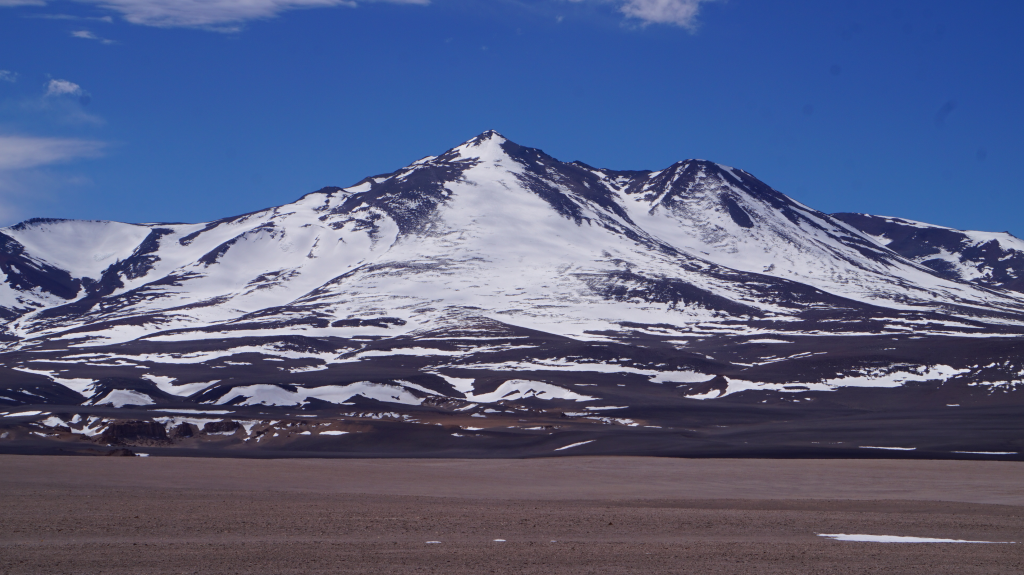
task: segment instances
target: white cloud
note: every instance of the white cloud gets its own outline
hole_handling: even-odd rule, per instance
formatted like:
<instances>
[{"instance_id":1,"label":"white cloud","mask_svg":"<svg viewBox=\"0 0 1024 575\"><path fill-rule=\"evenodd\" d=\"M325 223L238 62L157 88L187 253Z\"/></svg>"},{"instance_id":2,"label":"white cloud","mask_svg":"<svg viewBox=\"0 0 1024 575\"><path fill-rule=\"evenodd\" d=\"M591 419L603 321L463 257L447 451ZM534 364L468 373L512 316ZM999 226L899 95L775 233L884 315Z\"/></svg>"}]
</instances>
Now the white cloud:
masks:
<instances>
[{"instance_id":1,"label":"white cloud","mask_svg":"<svg viewBox=\"0 0 1024 575\"><path fill-rule=\"evenodd\" d=\"M386 2L398 4L427 5L432 0L76 0L80 2L92 4L120 13L127 21L137 24L159 27L182 27L203 28L220 31L238 31L238 25L248 20L270 18L284 11L304 8L351 7L370 2ZM642 26L653 24L676 25L693 31L698 27L697 17L702 4L719 0L567 0L571 2L591 2L617 5L620 12L628 18L638 20ZM45 5L47 0L0 0L0 6ZM86 31L73 32L76 37L98 40L105 43L112 43ZM46 18L79 19L83 17L56 14L33 16ZM110 17L94 18L83 18L110 21Z\"/></svg>"},{"instance_id":2,"label":"white cloud","mask_svg":"<svg viewBox=\"0 0 1024 575\"><path fill-rule=\"evenodd\" d=\"M51 79L47 85L45 96L49 97L66 95L79 96L83 94L83 91L79 85L69 81L60 79Z\"/></svg>"},{"instance_id":3,"label":"white cloud","mask_svg":"<svg viewBox=\"0 0 1024 575\"><path fill-rule=\"evenodd\" d=\"M86 30L80 30L76 31L72 31L71 36L78 38L98 41L104 44L110 44L114 43L113 41L105 38L100 37L96 35L90 31Z\"/></svg>"},{"instance_id":4,"label":"white cloud","mask_svg":"<svg viewBox=\"0 0 1024 575\"><path fill-rule=\"evenodd\" d=\"M42 209L47 210L61 193L71 188L90 184L88 177L46 169L57 164L101 156L105 147L104 142L67 138L55 138L9 135L0 134L0 225L8 225Z\"/></svg>"},{"instance_id":5,"label":"white cloud","mask_svg":"<svg viewBox=\"0 0 1024 575\"><path fill-rule=\"evenodd\" d=\"M74 82L63 79L51 79L45 84L43 93L37 97L24 99L16 105L24 114L41 115L53 122L75 125L101 125L105 123L102 117L87 113L84 109L93 101L90 93Z\"/></svg>"},{"instance_id":6,"label":"white cloud","mask_svg":"<svg viewBox=\"0 0 1024 575\"><path fill-rule=\"evenodd\" d=\"M8 82L13 83L17 81L17 74L13 72L6 70L0 70L0 81L4 81Z\"/></svg>"},{"instance_id":7,"label":"white cloud","mask_svg":"<svg viewBox=\"0 0 1024 575\"><path fill-rule=\"evenodd\" d=\"M619 11L629 18L639 20L641 25L660 24L675 25L695 31L698 25L697 18L702 4L718 1L719 0L567 0L576 3L582 3L586 2L595 3L614 4L618 5Z\"/></svg>"},{"instance_id":8,"label":"white cloud","mask_svg":"<svg viewBox=\"0 0 1024 575\"><path fill-rule=\"evenodd\" d=\"M273 17L281 12L292 9L343 6L353 7L364 0L349 0L80 0L119 12L131 23L161 27L188 27L211 28L222 30L235 30L230 25L248 20ZM365 0L407 4L427 5L430 0Z\"/></svg>"},{"instance_id":9,"label":"white cloud","mask_svg":"<svg viewBox=\"0 0 1024 575\"><path fill-rule=\"evenodd\" d=\"M0 135L0 172L27 169L84 158L91 158L101 156L104 146L102 142L69 138L57 138L5 135Z\"/></svg>"},{"instance_id":10,"label":"white cloud","mask_svg":"<svg viewBox=\"0 0 1024 575\"><path fill-rule=\"evenodd\" d=\"M55 14L28 14L23 17L29 18L59 20L81 20L96 21L108 23L112 23L114 19L110 16L104 16L100 17L90 16L81 16L57 13Z\"/></svg>"},{"instance_id":11,"label":"white cloud","mask_svg":"<svg viewBox=\"0 0 1024 575\"><path fill-rule=\"evenodd\" d=\"M696 29L697 23L696 19L702 4L713 0L627 0L620 6L620 11L628 17L639 19L645 25L654 23L676 25L692 30Z\"/></svg>"}]
</instances>

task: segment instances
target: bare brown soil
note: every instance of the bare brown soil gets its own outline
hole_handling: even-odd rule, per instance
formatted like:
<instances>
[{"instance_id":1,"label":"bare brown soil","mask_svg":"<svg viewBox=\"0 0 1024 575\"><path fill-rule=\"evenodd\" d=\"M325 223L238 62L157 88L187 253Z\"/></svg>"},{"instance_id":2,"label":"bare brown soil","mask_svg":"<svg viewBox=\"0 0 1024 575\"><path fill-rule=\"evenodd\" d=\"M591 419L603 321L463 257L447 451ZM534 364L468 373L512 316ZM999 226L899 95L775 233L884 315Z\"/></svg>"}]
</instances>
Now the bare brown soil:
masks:
<instances>
[{"instance_id":1,"label":"bare brown soil","mask_svg":"<svg viewBox=\"0 0 1024 575\"><path fill-rule=\"evenodd\" d=\"M1024 533L1024 464L991 462L758 460L688 460L641 458L564 458L545 460L241 460L235 459L34 457L0 456L0 573L647 573L1024 573L1024 545L854 543L826 540L816 533L859 533L1020 542Z\"/></svg>"}]
</instances>

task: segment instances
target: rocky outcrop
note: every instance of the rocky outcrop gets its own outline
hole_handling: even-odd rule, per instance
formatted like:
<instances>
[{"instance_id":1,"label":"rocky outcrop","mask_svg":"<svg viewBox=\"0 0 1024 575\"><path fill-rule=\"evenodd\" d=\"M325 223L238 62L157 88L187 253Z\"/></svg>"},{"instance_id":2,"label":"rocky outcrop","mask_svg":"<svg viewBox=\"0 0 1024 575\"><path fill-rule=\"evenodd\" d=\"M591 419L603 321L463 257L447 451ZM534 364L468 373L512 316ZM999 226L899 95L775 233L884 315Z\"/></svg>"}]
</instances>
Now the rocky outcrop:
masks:
<instances>
[{"instance_id":1,"label":"rocky outcrop","mask_svg":"<svg viewBox=\"0 0 1024 575\"><path fill-rule=\"evenodd\" d=\"M151 421L119 421L110 423L100 436L101 441L112 444L162 443L170 442L163 424Z\"/></svg>"},{"instance_id":2,"label":"rocky outcrop","mask_svg":"<svg viewBox=\"0 0 1024 575\"><path fill-rule=\"evenodd\" d=\"M215 433L230 433L235 431L242 426L237 422L232 420L226 420L224 421L206 423L203 428L203 432L208 434Z\"/></svg>"},{"instance_id":3,"label":"rocky outcrop","mask_svg":"<svg viewBox=\"0 0 1024 575\"><path fill-rule=\"evenodd\" d=\"M170 432L170 437L176 439L190 438L194 436L194 426L186 422L183 422L178 425L173 427Z\"/></svg>"}]
</instances>

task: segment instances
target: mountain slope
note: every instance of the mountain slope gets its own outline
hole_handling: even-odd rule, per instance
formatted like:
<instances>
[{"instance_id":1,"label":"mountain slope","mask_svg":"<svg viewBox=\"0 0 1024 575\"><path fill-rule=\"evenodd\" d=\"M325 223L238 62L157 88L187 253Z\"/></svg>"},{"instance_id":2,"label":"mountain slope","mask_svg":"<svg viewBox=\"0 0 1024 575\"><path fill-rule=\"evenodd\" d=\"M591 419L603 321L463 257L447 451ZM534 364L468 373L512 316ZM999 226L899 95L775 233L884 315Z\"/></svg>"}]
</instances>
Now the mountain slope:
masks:
<instances>
[{"instance_id":1,"label":"mountain slope","mask_svg":"<svg viewBox=\"0 0 1024 575\"><path fill-rule=\"evenodd\" d=\"M1024 242L1006 232L1000 233L958 230L899 218L848 213L841 213L832 215L874 239L880 244L910 260L932 269L941 276L997 289L1024 291Z\"/></svg>"},{"instance_id":2,"label":"mountain slope","mask_svg":"<svg viewBox=\"0 0 1024 575\"><path fill-rule=\"evenodd\" d=\"M192 412L244 418L279 438L281 417L300 409L332 421L393 432L415 443L428 426L450 429L424 445L443 450L481 419L501 420L513 443L534 441L526 428L563 428L576 433L673 429L693 413L778 421L778 408L805 402L804 414L873 413L879 406L973 404L980 410L1006 408L1024 374L1016 344L1024 328L1024 296L1005 285L947 273L908 247L917 235L886 246L866 216L828 215L798 203L741 170L701 160L686 160L659 171L610 171L558 160L489 131L455 148L346 188L324 188L285 205L208 223L167 225L34 219L0 231L2 337L0 405L43 406L34 417L75 437L118 437L118 414L180 428L203 446L229 430L245 446L258 439L252 427L199 433L209 421L184 415ZM54 421L49 404L78 415ZM398 449L383 439L372 449Z\"/></svg>"}]
</instances>

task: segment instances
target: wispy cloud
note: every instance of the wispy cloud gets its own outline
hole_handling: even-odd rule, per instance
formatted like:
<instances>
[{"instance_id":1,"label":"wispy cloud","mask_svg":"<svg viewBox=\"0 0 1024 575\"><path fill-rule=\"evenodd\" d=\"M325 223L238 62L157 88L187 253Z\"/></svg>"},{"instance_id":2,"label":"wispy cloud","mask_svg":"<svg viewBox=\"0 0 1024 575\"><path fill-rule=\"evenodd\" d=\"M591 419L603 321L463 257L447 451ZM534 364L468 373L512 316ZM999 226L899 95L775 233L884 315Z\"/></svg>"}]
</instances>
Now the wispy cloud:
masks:
<instances>
[{"instance_id":1,"label":"wispy cloud","mask_svg":"<svg viewBox=\"0 0 1024 575\"><path fill-rule=\"evenodd\" d=\"M227 32L238 31L241 24L249 20L270 18L289 10L308 8L353 7L366 3L379 2L413 5L428 5L432 0L77 0L78 2L94 4L121 14L125 20L136 24L159 27L191 27ZM703 4L720 0L567 0L576 3L598 3L617 6L618 10L630 20L645 26L652 24L674 25L693 31L699 26L697 18ZM64 14L33 14L28 17L111 21L110 17L83 17ZM0 0L0 6L41 6L46 4L46 0ZM87 31L79 31L72 33L77 37L111 43ZM553 3L565 0L548 0Z\"/></svg>"},{"instance_id":2,"label":"wispy cloud","mask_svg":"<svg viewBox=\"0 0 1024 575\"><path fill-rule=\"evenodd\" d=\"M56 138L10 135L0 135L0 172L29 169L51 164L61 163L84 158L93 158L102 155L105 144L98 141L67 138Z\"/></svg>"},{"instance_id":3,"label":"wispy cloud","mask_svg":"<svg viewBox=\"0 0 1024 575\"><path fill-rule=\"evenodd\" d=\"M632 21L639 21L640 26L646 26L652 24L661 24L679 26L694 32L698 26L697 17L703 4L719 0L567 0L575 3L610 4L617 5L619 11Z\"/></svg>"},{"instance_id":4,"label":"wispy cloud","mask_svg":"<svg viewBox=\"0 0 1024 575\"><path fill-rule=\"evenodd\" d=\"M45 86L45 91L41 97L22 102L23 109L29 112L44 113L64 123L100 125L104 123L103 118L84 112L84 107L91 103L92 97L90 93L74 82L62 79L51 79Z\"/></svg>"},{"instance_id":5,"label":"wispy cloud","mask_svg":"<svg viewBox=\"0 0 1024 575\"><path fill-rule=\"evenodd\" d=\"M57 199L54 194L69 187L87 184L91 181L82 175L50 170L55 166L78 160L101 157L106 146L103 142L70 138L55 138L0 134L0 225L9 225Z\"/></svg>"},{"instance_id":6,"label":"wispy cloud","mask_svg":"<svg viewBox=\"0 0 1024 575\"><path fill-rule=\"evenodd\" d=\"M17 74L13 72L6 70L0 70L0 81L8 82L13 83L17 81Z\"/></svg>"},{"instance_id":7,"label":"wispy cloud","mask_svg":"<svg viewBox=\"0 0 1024 575\"><path fill-rule=\"evenodd\" d=\"M694 31L697 26L697 18L701 5L714 0L627 0L620 6L620 11L628 17L640 20L642 24L666 24L679 26Z\"/></svg>"},{"instance_id":8,"label":"wispy cloud","mask_svg":"<svg viewBox=\"0 0 1024 575\"><path fill-rule=\"evenodd\" d=\"M43 14L27 14L23 16L27 18L32 18L56 20L79 20L96 21L108 23L112 23L114 19L110 16L103 16L99 17L93 16L80 16L60 13L50 14L45 13Z\"/></svg>"},{"instance_id":9,"label":"wispy cloud","mask_svg":"<svg viewBox=\"0 0 1024 575\"><path fill-rule=\"evenodd\" d=\"M46 97L57 97L66 95L79 96L84 93L81 87L76 83L61 79L52 79L48 82L45 94Z\"/></svg>"},{"instance_id":10,"label":"wispy cloud","mask_svg":"<svg viewBox=\"0 0 1024 575\"><path fill-rule=\"evenodd\" d=\"M71 34L74 37L78 38L98 41L104 44L112 44L115 42L109 39L103 38L96 35L92 32L87 30L80 30L76 31L72 31Z\"/></svg>"},{"instance_id":11,"label":"wispy cloud","mask_svg":"<svg viewBox=\"0 0 1024 575\"><path fill-rule=\"evenodd\" d=\"M387 2L401 4L424 5L429 4L430 0L78 0L91 3L121 13L127 21L137 24L160 27L184 27L205 28L223 31L235 31L240 23L250 20L273 17L282 12L293 9L333 7L342 6L353 7L365 2Z\"/></svg>"}]
</instances>

